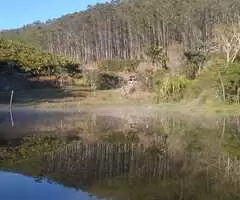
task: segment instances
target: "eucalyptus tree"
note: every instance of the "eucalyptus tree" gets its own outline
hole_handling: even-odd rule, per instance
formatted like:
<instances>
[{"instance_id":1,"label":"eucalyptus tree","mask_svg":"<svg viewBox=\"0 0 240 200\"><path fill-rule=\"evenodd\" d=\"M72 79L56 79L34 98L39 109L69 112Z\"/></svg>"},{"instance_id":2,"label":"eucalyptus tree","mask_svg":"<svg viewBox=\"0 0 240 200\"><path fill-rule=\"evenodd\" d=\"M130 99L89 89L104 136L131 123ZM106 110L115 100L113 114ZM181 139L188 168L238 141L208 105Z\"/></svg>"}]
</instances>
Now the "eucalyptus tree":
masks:
<instances>
[{"instance_id":1,"label":"eucalyptus tree","mask_svg":"<svg viewBox=\"0 0 240 200\"><path fill-rule=\"evenodd\" d=\"M26 27L17 31L9 31L0 34L1 35L18 38L23 38L31 43L37 43L36 40L40 41L43 48L47 49L51 52L86 62L100 60L106 60L118 58L123 59L139 59L145 56L146 49L150 46L154 46L163 47L167 52L169 44L176 42L181 43L184 47L185 51L191 50L195 51L200 48L207 51L209 42L213 39L214 33L214 28L216 24L235 24L240 23L240 7L239 0L141 0L113 0L110 2L89 6L87 10L63 16L62 18L56 19L45 24L41 24L41 28L33 27ZM42 34L34 34L40 32Z\"/></svg>"}]
</instances>

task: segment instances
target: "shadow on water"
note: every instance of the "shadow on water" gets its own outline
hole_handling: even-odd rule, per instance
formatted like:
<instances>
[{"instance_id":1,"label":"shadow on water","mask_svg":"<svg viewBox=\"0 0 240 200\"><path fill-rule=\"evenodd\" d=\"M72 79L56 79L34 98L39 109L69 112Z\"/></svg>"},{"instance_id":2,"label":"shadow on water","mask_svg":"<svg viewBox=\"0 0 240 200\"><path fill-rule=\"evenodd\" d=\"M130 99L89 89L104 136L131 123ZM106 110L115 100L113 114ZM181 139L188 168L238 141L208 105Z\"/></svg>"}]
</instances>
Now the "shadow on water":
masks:
<instances>
[{"instance_id":1,"label":"shadow on water","mask_svg":"<svg viewBox=\"0 0 240 200\"><path fill-rule=\"evenodd\" d=\"M16 122L16 131L23 133L14 137L1 137L0 144L0 170L9 171L33 177L40 183L46 180L53 184L60 184L64 186L87 192L96 196L110 199L153 200L157 199L168 200L180 199L185 200L220 199L227 200L240 198L240 128L239 117L219 118L210 121L192 122L186 121L180 118L167 115L138 117L115 117L92 112L69 113L48 113L41 114L36 117L36 113L27 114L25 119L19 115L19 126ZM26 128L21 132L18 126ZM29 118L37 118L30 123ZM16 187L11 189L15 191Z\"/></svg>"}]
</instances>

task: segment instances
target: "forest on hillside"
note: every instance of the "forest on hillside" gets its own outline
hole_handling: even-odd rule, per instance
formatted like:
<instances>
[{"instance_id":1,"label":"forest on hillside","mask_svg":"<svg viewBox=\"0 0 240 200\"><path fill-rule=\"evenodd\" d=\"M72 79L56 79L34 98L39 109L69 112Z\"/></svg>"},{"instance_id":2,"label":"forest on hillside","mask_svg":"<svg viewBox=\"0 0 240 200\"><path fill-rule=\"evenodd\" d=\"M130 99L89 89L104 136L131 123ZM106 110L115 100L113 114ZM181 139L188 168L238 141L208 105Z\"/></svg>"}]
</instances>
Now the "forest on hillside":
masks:
<instances>
[{"instance_id":1,"label":"forest on hillside","mask_svg":"<svg viewBox=\"0 0 240 200\"><path fill-rule=\"evenodd\" d=\"M36 45L53 53L70 57L77 60L86 61L91 61L111 59L139 59L144 58L146 48L153 45L162 47L167 50L169 45L180 43L183 47L183 51L196 50L208 51L210 42L214 36L214 29L216 25L233 24L240 23L240 7L239 0L112 0L110 3L98 4L94 6L90 6L87 10L63 16L62 18L47 21L46 23L37 22L19 29L1 32L1 36L18 39Z\"/></svg>"}]
</instances>

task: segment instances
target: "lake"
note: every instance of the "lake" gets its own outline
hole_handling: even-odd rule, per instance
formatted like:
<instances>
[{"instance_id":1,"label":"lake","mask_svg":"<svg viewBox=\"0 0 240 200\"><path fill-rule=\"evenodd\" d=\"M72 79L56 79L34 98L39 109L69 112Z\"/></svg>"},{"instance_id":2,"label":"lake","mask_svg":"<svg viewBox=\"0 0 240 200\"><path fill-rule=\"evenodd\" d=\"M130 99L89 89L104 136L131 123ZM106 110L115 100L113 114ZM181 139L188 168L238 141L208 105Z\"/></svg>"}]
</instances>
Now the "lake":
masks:
<instances>
[{"instance_id":1,"label":"lake","mask_svg":"<svg viewBox=\"0 0 240 200\"><path fill-rule=\"evenodd\" d=\"M17 199L32 200L52 199L65 200L75 200L80 199L93 200L97 200L98 198L93 196L88 193L83 191L65 187L56 183L49 182L47 179L42 179L34 178L15 173L7 172L0 172L0 186L1 190L0 195L0 199L13 200Z\"/></svg>"},{"instance_id":2,"label":"lake","mask_svg":"<svg viewBox=\"0 0 240 200\"><path fill-rule=\"evenodd\" d=\"M220 199L227 200L240 198L240 118L236 116L228 117L220 116L204 117L195 117L180 113L172 113L151 108L100 108L98 109L86 109L69 112L29 110L20 109L14 111L14 127L10 122L9 113L5 111L0 112L0 199L14 200L23 199L58 199L62 200L87 199L112 199L151 200L160 199L167 200Z\"/></svg>"}]
</instances>

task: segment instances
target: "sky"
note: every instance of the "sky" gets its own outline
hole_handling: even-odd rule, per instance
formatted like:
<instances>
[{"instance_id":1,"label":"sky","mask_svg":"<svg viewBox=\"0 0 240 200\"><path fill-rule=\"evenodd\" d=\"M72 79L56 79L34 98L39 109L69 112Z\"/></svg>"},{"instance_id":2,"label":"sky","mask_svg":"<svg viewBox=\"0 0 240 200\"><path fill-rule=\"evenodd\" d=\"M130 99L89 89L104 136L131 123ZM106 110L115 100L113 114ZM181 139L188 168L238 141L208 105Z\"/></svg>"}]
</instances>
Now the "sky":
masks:
<instances>
[{"instance_id":1,"label":"sky","mask_svg":"<svg viewBox=\"0 0 240 200\"><path fill-rule=\"evenodd\" d=\"M46 21L46 20L60 17L63 15L79 11L86 9L88 5L93 5L97 3L103 3L108 0L0 0L1 9L0 14L0 30L6 29L10 29L22 27L24 25L32 23L34 21Z\"/></svg>"}]
</instances>

